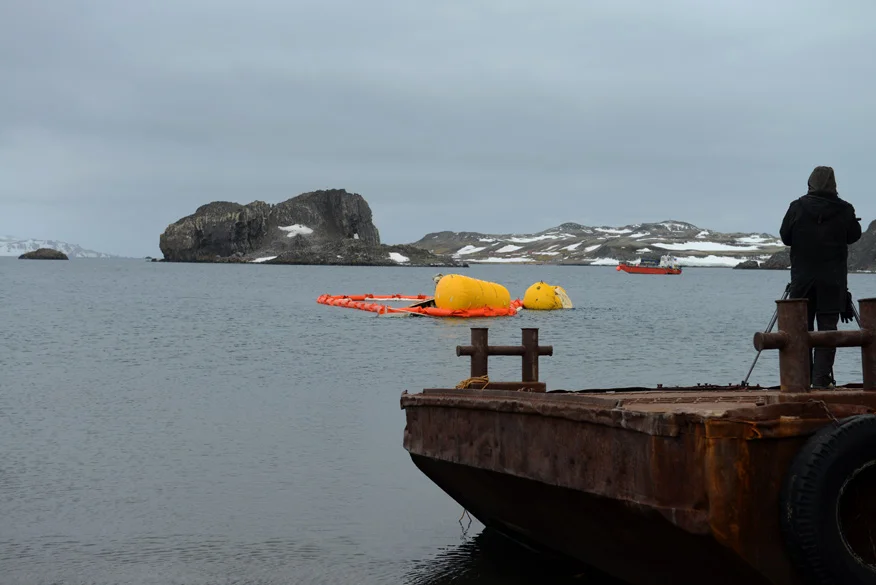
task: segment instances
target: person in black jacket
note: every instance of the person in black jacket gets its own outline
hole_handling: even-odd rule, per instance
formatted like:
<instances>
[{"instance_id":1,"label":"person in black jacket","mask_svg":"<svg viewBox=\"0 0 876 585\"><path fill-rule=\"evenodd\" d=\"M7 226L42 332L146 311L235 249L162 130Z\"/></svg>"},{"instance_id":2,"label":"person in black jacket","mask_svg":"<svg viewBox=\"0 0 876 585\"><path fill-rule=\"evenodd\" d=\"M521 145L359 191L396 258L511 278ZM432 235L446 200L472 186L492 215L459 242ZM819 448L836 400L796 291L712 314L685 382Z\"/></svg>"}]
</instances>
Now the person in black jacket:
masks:
<instances>
[{"instance_id":1,"label":"person in black jacket","mask_svg":"<svg viewBox=\"0 0 876 585\"><path fill-rule=\"evenodd\" d=\"M790 298L807 298L809 310L809 330L813 330L817 319L818 330L836 330L840 314L846 312L847 296L847 268L848 246L860 239L862 232L860 222L852 205L838 197L833 167L819 166L812 171L808 181L808 193L791 203L780 228L781 239L785 245L790 246L791 278ZM812 388L827 388L833 386L832 372L836 349L832 348L817 348L812 367Z\"/></svg>"}]
</instances>

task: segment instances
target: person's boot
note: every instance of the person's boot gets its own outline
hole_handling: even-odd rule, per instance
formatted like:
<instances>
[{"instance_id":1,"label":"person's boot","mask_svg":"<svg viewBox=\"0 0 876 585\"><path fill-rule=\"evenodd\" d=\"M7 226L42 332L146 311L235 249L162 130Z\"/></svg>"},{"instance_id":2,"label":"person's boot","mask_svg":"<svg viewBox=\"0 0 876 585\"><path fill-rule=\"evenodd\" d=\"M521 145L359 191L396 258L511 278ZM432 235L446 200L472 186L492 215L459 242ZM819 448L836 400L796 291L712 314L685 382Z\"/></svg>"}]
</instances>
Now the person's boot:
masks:
<instances>
[{"instance_id":1,"label":"person's boot","mask_svg":"<svg viewBox=\"0 0 876 585\"><path fill-rule=\"evenodd\" d=\"M814 353L814 362L812 370L812 382L811 387L814 389L831 389L835 387L832 375L833 364L836 352L836 348L817 348Z\"/></svg>"}]
</instances>

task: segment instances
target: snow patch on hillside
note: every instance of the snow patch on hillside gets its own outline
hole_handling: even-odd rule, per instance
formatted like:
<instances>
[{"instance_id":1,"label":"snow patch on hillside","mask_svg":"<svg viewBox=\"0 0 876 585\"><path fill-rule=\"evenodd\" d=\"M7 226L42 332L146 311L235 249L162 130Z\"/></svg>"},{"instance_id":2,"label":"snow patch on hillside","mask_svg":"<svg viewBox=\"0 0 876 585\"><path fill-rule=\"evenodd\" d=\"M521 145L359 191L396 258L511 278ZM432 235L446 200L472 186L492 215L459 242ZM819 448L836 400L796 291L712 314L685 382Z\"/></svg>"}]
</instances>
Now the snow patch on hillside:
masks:
<instances>
[{"instance_id":1,"label":"snow patch on hillside","mask_svg":"<svg viewBox=\"0 0 876 585\"><path fill-rule=\"evenodd\" d=\"M560 233L554 234L545 234L537 236L525 237L516 236L508 238L507 241L515 243L530 243L544 240L568 238L575 237L570 234Z\"/></svg>"},{"instance_id":2,"label":"snow patch on hillside","mask_svg":"<svg viewBox=\"0 0 876 585\"><path fill-rule=\"evenodd\" d=\"M767 238L759 235L752 235L750 236L736 238L736 241L741 244L750 244L764 246L764 245L773 246L780 246L785 245L780 240Z\"/></svg>"},{"instance_id":3,"label":"snow patch on hillside","mask_svg":"<svg viewBox=\"0 0 876 585\"><path fill-rule=\"evenodd\" d=\"M617 234L619 235L624 234L630 234L634 230L628 229L606 228L594 228L594 230L604 233Z\"/></svg>"},{"instance_id":4,"label":"snow patch on hillside","mask_svg":"<svg viewBox=\"0 0 876 585\"><path fill-rule=\"evenodd\" d=\"M297 235L309 235L313 233L313 229L301 224L294 224L290 226L280 227L278 229L288 232L286 237L293 237Z\"/></svg>"},{"instance_id":5,"label":"snow patch on hillside","mask_svg":"<svg viewBox=\"0 0 876 585\"><path fill-rule=\"evenodd\" d=\"M660 224L656 224L667 228L670 231L682 231L686 230L691 229L692 225L674 222L661 222Z\"/></svg>"},{"instance_id":6,"label":"snow patch on hillside","mask_svg":"<svg viewBox=\"0 0 876 585\"><path fill-rule=\"evenodd\" d=\"M455 255L466 255L476 253L482 251L486 249L486 247L478 247L470 245L467 245L457 251Z\"/></svg>"},{"instance_id":7,"label":"snow patch on hillside","mask_svg":"<svg viewBox=\"0 0 876 585\"><path fill-rule=\"evenodd\" d=\"M506 257L491 257L483 259L475 259L467 260L467 262L478 263L516 263L529 262L532 260L529 258L513 257L510 258Z\"/></svg>"},{"instance_id":8,"label":"snow patch on hillside","mask_svg":"<svg viewBox=\"0 0 876 585\"><path fill-rule=\"evenodd\" d=\"M662 243L653 243L652 245L662 249L676 251L728 251L735 252L756 251L761 248L758 246L738 246L725 244L714 242L704 242Z\"/></svg>"},{"instance_id":9,"label":"snow patch on hillside","mask_svg":"<svg viewBox=\"0 0 876 585\"><path fill-rule=\"evenodd\" d=\"M599 258L591 262L590 265L597 266L615 266L619 264L618 260L610 258Z\"/></svg>"},{"instance_id":10,"label":"snow patch on hillside","mask_svg":"<svg viewBox=\"0 0 876 585\"><path fill-rule=\"evenodd\" d=\"M705 257L695 257L689 256L676 258L677 262L680 266L703 267L734 267L738 264L747 260L748 258L709 255Z\"/></svg>"}]
</instances>

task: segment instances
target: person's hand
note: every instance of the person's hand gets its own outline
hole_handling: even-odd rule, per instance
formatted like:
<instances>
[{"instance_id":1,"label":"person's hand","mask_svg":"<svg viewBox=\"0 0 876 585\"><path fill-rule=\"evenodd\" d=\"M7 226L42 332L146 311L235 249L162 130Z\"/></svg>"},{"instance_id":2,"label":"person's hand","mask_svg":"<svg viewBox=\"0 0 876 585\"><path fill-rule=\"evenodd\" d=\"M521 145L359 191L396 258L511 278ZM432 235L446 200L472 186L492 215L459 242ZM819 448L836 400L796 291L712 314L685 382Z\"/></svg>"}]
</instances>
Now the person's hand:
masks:
<instances>
[{"instance_id":1,"label":"person's hand","mask_svg":"<svg viewBox=\"0 0 876 585\"><path fill-rule=\"evenodd\" d=\"M853 302L851 293L847 290L845 307L844 308L840 315L842 322L845 323L851 322L855 317Z\"/></svg>"}]
</instances>

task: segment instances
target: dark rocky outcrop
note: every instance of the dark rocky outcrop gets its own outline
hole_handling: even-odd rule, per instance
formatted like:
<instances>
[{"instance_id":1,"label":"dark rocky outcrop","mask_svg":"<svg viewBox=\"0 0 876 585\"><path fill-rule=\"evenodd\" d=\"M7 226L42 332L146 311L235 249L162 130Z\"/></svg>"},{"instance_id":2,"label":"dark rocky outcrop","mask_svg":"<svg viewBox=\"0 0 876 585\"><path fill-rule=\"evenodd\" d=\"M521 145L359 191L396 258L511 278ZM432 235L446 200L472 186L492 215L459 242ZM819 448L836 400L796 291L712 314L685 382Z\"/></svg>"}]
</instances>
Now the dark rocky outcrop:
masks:
<instances>
[{"instance_id":1,"label":"dark rocky outcrop","mask_svg":"<svg viewBox=\"0 0 876 585\"><path fill-rule=\"evenodd\" d=\"M34 251L28 252L19 256L19 259L34 260L68 260L68 256L62 252L48 248L41 248Z\"/></svg>"},{"instance_id":2,"label":"dark rocky outcrop","mask_svg":"<svg viewBox=\"0 0 876 585\"><path fill-rule=\"evenodd\" d=\"M452 259L414 248L382 245L377 227L373 223L371 210L363 196L340 189L306 193L275 205L259 201L245 205L229 202L213 202L199 207L195 213L169 225L160 238L159 246L167 262L248 262L258 259L265 263L280 264L410 265L443 266L465 266ZM402 262L401 255L409 259Z\"/></svg>"},{"instance_id":3,"label":"dark rocky outcrop","mask_svg":"<svg viewBox=\"0 0 876 585\"><path fill-rule=\"evenodd\" d=\"M859 241L849 247L849 252L848 265L850 270L859 271L876 271L876 220L874 220L863 234Z\"/></svg>"},{"instance_id":4,"label":"dark rocky outcrop","mask_svg":"<svg viewBox=\"0 0 876 585\"><path fill-rule=\"evenodd\" d=\"M755 260L747 260L736 265L733 269L757 269L760 267L759 263Z\"/></svg>"},{"instance_id":5,"label":"dark rocky outcrop","mask_svg":"<svg viewBox=\"0 0 876 585\"><path fill-rule=\"evenodd\" d=\"M760 268L764 269L783 270L790 270L790 248L785 249L772 255L761 264Z\"/></svg>"}]
</instances>

